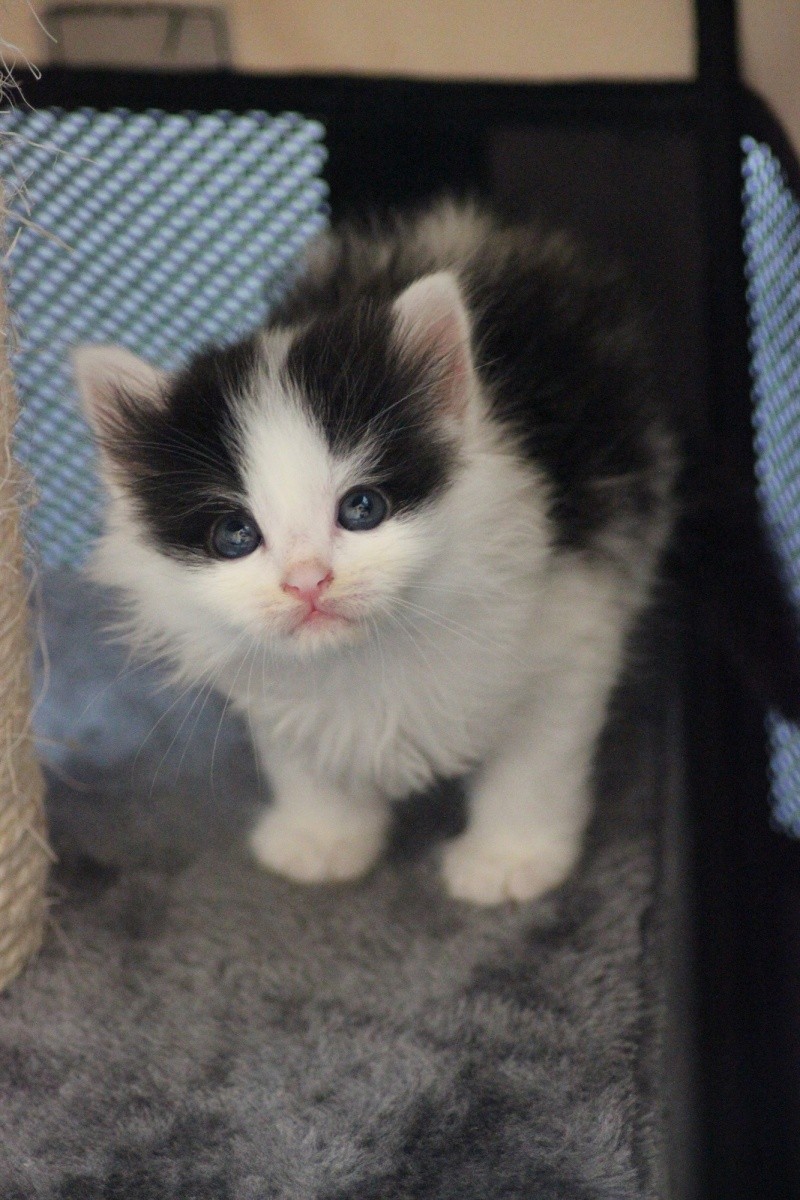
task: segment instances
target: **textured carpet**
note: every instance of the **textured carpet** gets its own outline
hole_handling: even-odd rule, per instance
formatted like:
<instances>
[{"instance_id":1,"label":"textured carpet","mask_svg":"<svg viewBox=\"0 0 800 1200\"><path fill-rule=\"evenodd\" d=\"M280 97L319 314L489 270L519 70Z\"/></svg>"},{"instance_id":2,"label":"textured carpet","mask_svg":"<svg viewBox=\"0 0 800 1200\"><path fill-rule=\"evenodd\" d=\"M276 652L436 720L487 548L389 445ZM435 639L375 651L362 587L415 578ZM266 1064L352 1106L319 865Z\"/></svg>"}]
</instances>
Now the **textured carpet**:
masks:
<instances>
[{"instance_id":1,"label":"textured carpet","mask_svg":"<svg viewBox=\"0 0 800 1200\"><path fill-rule=\"evenodd\" d=\"M591 1200L664 1196L664 1175L658 842L662 801L670 786L669 693L656 669L623 691L598 767L598 813L577 878L540 903L483 912L445 898L436 875L434 842L461 820L453 790L402 808L389 860L363 884L306 889L264 874L247 859L241 838L255 810L258 780L243 730L218 700L156 692L152 672L125 669L123 654L101 638L104 597L64 571L45 580L43 602L50 682L37 719L49 768L51 830L60 860L54 875L51 928L41 957L0 1001L0 1196L5 1200L173 1200L452 1200Z\"/></svg>"}]
</instances>

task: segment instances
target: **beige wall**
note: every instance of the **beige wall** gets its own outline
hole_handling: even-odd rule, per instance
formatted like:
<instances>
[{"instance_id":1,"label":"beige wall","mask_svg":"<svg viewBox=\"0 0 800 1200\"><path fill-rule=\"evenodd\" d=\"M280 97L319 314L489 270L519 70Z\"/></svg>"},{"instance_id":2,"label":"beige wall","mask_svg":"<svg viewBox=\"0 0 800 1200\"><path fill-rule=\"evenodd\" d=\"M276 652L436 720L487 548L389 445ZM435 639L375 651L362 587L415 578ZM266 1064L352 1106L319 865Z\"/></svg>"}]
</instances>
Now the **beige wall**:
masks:
<instances>
[{"instance_id":1,"label":"beige wall","mask_svg":"<svg viewBox=\"0 0 800 1200\"><path fill-rule=\"evenodd\" d=\"M242 64L255 68L269 62L280 69L336 69L476 77L524 78L585 77L667 77L692 73L692 42L689 0L423 0L417 4L401 0L379 3L374 0L337 0L333 3L299 3L294 0L267 0L261 3L242 3L235 5L235 41Z\"/></svg>"},{"instance_id":2,"label":"beige wall","mask_svg":"<svg viewBox=\"0 0 800 1200\"><path fill-rule=\"evenodd\" d=\"M744 0L740 5L740 30L742 45L743 72L748 80L767 99L781 119L794 143L796 151L800 154L800 0Z\"/></svg>"},{"instance_id":3,"label":"beige wall","mask_svg":"<svg viewBox=\"0 0 800 1200\"><path fill-rule=\"evenodd\" d=\"M235 65L246 70L332 70L507 78L609 78L686 77L693 68L691 0L381 0L227 0L221 4L230 22ZM47 61L47 44L32 15L48 7L39 0L0 0L0 36L18 45L37 62Z\"/></svg>"},{"instance_id":4,"label":"beige wall","mask_svg":"<svg viewBox=\"0 0 800 1200\"><path fill-rule=\"evenodd\" d=\"M579 78L687 78L693 73L693 0L338 0L228 0L220 5L228 12L235 65L246 70L331 70L528 79ZM739 0L744 70L749 81L775 106L800 150L800 0ZM0 36L18 46L36 62L47 61L46 41L32 15L47 6L37 0L0 0Z\"/></svg>"}]
</instances>

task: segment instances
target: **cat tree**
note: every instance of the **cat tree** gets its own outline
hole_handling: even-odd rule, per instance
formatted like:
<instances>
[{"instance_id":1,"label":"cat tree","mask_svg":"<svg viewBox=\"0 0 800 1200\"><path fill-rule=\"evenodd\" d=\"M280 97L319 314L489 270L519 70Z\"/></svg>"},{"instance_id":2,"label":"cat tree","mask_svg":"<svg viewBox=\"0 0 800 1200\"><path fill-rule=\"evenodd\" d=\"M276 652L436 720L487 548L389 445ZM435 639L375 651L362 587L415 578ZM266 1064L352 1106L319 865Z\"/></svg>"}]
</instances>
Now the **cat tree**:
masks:
<instances>
[{"instance_id":1,"label":"cat tree","mask_svg":"<svg viewBox=\"0 0 800 1200\"><path fill-rule=\"evenodd\" d=\"M46 841L43 799L43 779L33 751L31 728L30 651L27 597L29 585L24 572L20 514L21 476L12 456L12 433L18 410L8 355L9 323L2 278L0 282L0 518L0 990L16 975L41 944L45 910L45 884L50 853ZM5 211L0 193L0 214Z\"/></svg>"}]
</instances>

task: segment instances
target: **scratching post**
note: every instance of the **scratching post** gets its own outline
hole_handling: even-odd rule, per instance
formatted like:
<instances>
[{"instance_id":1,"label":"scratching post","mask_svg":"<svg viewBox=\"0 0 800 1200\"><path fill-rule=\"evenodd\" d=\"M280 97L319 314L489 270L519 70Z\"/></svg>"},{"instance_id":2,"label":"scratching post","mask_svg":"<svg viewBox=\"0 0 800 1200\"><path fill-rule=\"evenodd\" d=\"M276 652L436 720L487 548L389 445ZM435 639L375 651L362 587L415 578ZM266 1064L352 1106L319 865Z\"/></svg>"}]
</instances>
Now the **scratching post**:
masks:
<instances>
[{"instance_id":1,"label":"scratching post","mask_svg":"<svg viewBox=\"0 0 800 1200\"><path fill-rule=\"evenodd\" d=\"M30 653L27 594L20 523L20 475L11 452L12 431L18 411L8 355L9 327L3 280L0 274L0 990L18 973L41 944L45 907L44 892L49 855L45 832L42 776L33 752L31 726ZM5 209L0 189L0 221ZM6 244L0 231L0 245Z\"/></svg>"}]
</instances>

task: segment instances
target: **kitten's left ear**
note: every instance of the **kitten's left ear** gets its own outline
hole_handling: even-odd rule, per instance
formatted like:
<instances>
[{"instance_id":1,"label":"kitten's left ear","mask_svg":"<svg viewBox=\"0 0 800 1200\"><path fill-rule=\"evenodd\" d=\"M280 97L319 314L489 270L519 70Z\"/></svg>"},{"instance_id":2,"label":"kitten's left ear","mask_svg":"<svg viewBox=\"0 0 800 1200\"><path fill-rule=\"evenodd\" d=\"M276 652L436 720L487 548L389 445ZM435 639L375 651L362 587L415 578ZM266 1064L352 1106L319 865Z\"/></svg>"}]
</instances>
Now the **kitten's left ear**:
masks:
<instances>
[{"instance_id":1,"label":"kitten's left ear","mask_svg":"<svg viewBox=\"0 0 800 1200\"><path fill-rule=\"evenodd\" d=\"M88 419L96 432L101 432L118 414L121 400L150 405L159 404L166 393L167 375L124 348L105 345L84 345L72 350L73 371Z\"/></svg>"},{"instance_id":2,"label":"kitten's left ear","mask_svg":"<svg viewBox=\"0 0 800 1200\"><path fill-rule=\"evenodd\" d=\"M434 365L436 372L434 391L441 403L443 410L459 418L465 415L474 380L469 318L455 277L450 271L443 271L420 278L408 287L394 303L393 309L398 322L398 337L401 345Z\"/></svg>"}]
</instances>

